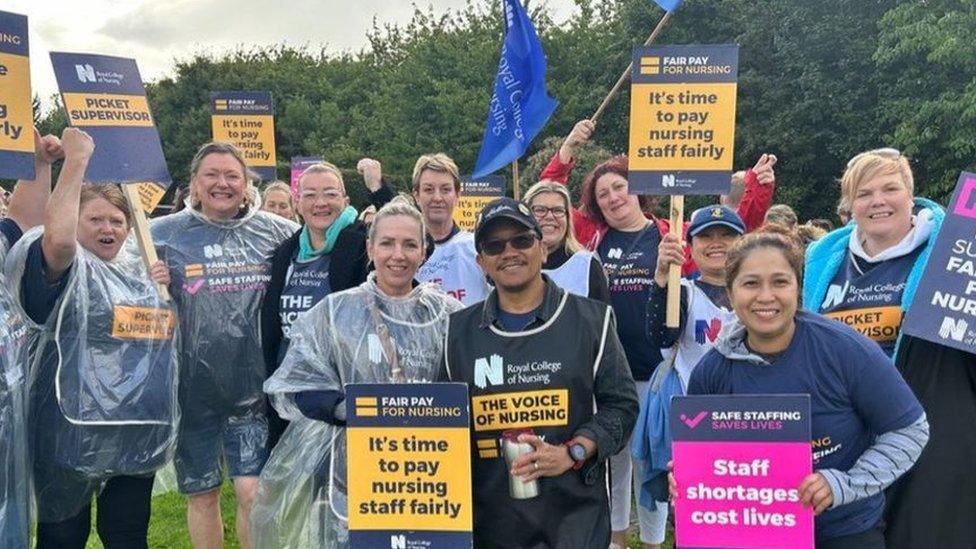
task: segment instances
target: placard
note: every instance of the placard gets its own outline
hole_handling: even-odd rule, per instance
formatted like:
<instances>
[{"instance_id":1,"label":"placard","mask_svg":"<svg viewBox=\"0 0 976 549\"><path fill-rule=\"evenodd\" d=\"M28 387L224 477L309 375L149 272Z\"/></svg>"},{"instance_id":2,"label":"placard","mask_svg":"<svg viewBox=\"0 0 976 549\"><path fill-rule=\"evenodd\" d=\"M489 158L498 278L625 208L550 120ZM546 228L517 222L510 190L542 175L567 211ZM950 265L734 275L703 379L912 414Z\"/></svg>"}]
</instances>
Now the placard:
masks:
<instances>
[{"instance_id":1,"label":"placard","mask_svg":"<svg viewBox=\"0 0 976 549\"><path fill-rule=\"evenodd\" d=\"M738 45L641 46L634 51L632 73L629 150L629 190L633 194L674 195L727 194L731 186L738 70Z\"/></svg>"},{"instance_id":2,"label":"placard","mask_svg":"<svg viewBox=\"0 0 976 549\"><path fill-rule=\"evenodd\" d=\"M318 163L324 162L323 157L312 157L292 157L291 160L290 186L293 197L297 202L299 196L298 189L298 181L302 173L309 167Z\"/></svg>"},{"instance_id":3,"label":"placard","mask_svg":"<svg viewBox=\"0 0 976 549\"><path fill-rule=\"evenodd\" d=\"M770 549L814 549L814 512L799 502L799 488L804 478L812 473L812 458L810 399L809 395L724 395L720 396L682 396L672 398L670 425L673 437L674 476L678 491L675 503L676 548Z\"/></svg>"},{"instance_id":4,"label":"placard","mask_svg":"<svg viewBox=\"0 0 976 549\"><path fill-rule=\"evenodd\" d=\"M504 196L505 188L505 178L500 175L488 175L481 178L474 178L470 176L462 176L461 183L461 193L453 214L453 218L458 227L465 231L474 232L477 216L486 205L497 198Z\"/></svg>"},{"instance_id":5,"label":"placard","mask_svg":"<svg viewBox=\"0 0 976 549\"><path fill-rule=\"evenodd\" d=\"M33 126L33 112L30 85L28 22L26 16L0 11L0 178L32 180L36 177L35 168L35 148Z\"/></svg>"},{"instance_id":6,"label":"placard","mask_svg":"<svg viewBox=\"0 0 976 549\"><path fill-rule=\"evenodd\" d=\"M85 173L85 181L96 183L126 183L151 181L168 189L171 179L137 65L133 59L99 55L52 52L51 59L70 126L81 128L93 138L95 150Z\"/></svg>"},{"instance_id":7,"label":"placard","mask_svg":"<svg viewBox=\"0 0 976 549\"><path fill-rule=\"evenodd\" d=\"M976 353L976 174L963 172L959 179L941 228L902 326L904 333L972 353Z\"/></svg>"},{"instance_id":8,"label":"placard","mask_svg":"<svg viewBox=\"0 0 976 549\"><path fill-rule=\"evenodd\" d=\"M271 93L266 91L223 91L211 93L212 133L214 140L233 143L243 152L246 165L259 176L262 181L271 181L276 179L276 159L274 129L274 108Z\"/></svg>"},{"instance_id":9,"label":"placard","mask_svg":"<svg viewBox=\"0 0 976 549\"><path fill-rule=\"evenodd\" d=\"M462 383L424 383L420 384L346 384L347 433L348 526L351 546L364 548L383 547L471 548L473 520L471 482L470 427L467 386Z\"/></svg>"}]
</instances>

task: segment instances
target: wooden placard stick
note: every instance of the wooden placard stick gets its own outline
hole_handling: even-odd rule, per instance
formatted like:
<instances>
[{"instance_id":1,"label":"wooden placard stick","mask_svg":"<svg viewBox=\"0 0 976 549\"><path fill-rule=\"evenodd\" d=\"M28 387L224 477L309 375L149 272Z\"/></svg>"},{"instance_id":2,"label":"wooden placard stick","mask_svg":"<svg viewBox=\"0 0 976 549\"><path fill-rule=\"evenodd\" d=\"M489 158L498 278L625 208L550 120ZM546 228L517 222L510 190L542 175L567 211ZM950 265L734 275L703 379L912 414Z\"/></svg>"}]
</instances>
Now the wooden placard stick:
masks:
<instances>
[{"instance_id":1,"label":"wooden placard stick","mask_svg":"<svg viewBox=\"0 0 976 549\"><path fill-rule=\"evenodd\" d=\"M668 277L666 320L666 327L671 328L678 328L680 320L680 285L682 265L671 264L669 268ZM683 237L683 221L684 195L672 195L670 199L670 221L669 234L677 236L680 241Z\"/></svg>"},{"instance_id":2,"label":"wooden placard stick","mask_svg":"<svg viewBox=\"0 0 976 549\"><path fill-rule=\"evenodd\" d=\"M147 217L143 208L142 202L135 184L123 184L121 187L129 203L133 221L133 227L141 256L148 271L158 259L154 243L151 236ZM161 299L167 302L171 300L167 287L161 284L157 284L157 289Z\"/></svg>"},{"instance_id":3,"label":"wooden placard stick","mask_svg":"<svg viewBox=\"0 0 976 549\"><path fill-rule=\"evenodd\" d=\"M515 200L519 201L521 200L520 181L519 176L518 161L517 159L512 162L513 184L513 196Z\"/></svg>"},{"instance_id":4,"label":"wooden placard stick","mask_svg":"<svg viewBox=\"0 0 976 549\"><path fill-rule=\"evenodd\" d=\"M590 119L595 124L613 99L620 91L624 85L629 80L634 61L631 61L616 83L601 103ZM647 39L643 45L650 46L655 40L672 16L672 12L666 12Z\"/></svg>"}]
</instances>

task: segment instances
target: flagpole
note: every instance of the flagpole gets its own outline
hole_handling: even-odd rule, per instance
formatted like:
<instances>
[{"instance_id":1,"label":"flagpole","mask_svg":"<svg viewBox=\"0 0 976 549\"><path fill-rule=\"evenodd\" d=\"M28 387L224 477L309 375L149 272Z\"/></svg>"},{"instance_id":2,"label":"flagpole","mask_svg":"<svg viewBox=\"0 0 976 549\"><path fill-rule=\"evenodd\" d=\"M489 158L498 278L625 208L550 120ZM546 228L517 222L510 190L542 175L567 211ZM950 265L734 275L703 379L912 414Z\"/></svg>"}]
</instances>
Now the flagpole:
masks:
<instances>
[{"instance_id":1,"label":"flagpole","mask_svg":"<svg viewBox=\"0 0 976 549\"><path fill-rule=\"evenodd\" d=\"M519 174L518 165L518 158L512 162L513 184L513 192L515 200L520 201L521 199Z\"/></svg>"},{"instance_id":2,"label":"flagpole","mask_svg":"<svg viewBox=\"0 0 976 549\"><path fill-rule=\"evenodd\" d=\"M591 117L591 122L596 123L614 97L619 93L623 86L629 79L632 68L632 59L627 68L622 74L614 86L603 100L596 111ZM672 12L667 11L643 45L648 46L654 42L663 28L671 18Z\"/></svg>"}]
</instances>

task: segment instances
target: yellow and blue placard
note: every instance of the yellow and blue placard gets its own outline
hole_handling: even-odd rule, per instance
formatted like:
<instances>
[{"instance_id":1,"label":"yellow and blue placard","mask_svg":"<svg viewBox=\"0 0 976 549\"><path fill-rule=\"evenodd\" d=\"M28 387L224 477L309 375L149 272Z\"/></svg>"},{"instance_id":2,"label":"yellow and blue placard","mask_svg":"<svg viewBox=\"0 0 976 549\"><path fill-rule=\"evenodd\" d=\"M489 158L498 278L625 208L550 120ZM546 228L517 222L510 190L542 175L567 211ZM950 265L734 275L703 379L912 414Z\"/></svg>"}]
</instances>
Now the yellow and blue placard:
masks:
<instances>
[{"instance_id":1,"label":"yellow and blue placard","mask_svg":"<svg viewBox=\"0 0 976 549\"><path fill-rule=\"evenodd\" d=\"M731 44L645 47L636 48L633 57L630 120L629 155L629 187L631 193L661 195L726 194L730 187L732 169L738 70L738 45Z\"/></svg>"},{"instance_id":2,"label":"yellow and blue placard","mask_svg":"<svg viewBox=\"0 0 976 549\"><path fill-rule=\"evenodd\" d=\"M348 524L351 547L388 547L471 548L473 520L471 480L470 427L467 386L461 383L425 383L421 384L346 384L347 422L347 454Z\"/></svg>"},{"instance_id":3,"label":"yellow and blue placard","mask_svg":"<svg viewBox=\"0 0 976 549\"><path fill-rule=\"evenodd\" d=\"M274 129L274 108L271 92L237 91L212 92L210 97L212 133L214 140L229 142L240 148L244 155L247 167L256 172L262 181L276 180L276 159Z\"/></svg>"},{"instance_id":4,"label":"yellow and blue placard","mask_svg":"<svg viewBox=\"0 0 976 549\"><path fill-rule=\"evenodd\" d=\"M0 178L22 179L30 180L35 179L33 118L30 85L28 24L26 16L0 11Z\"/></svg>"},{"instance_id":5,"label":"yellow and blue placard","mask_svg":"<svg viewBox=\"0 0 976 549\"><path fill-rule=\"evenodd\" d=\"M136 61L132 59L100 55L52 52L51 59L70 125L85 130L95 142L95 150L87 168L85 181L97 183L128 183L150 181L167 188L172 181L167 167L158 132L155 126Z\"/></svg>"},{"instance_id":6,"label":"yellow and blue placard","mask_svg":"<svg viewBox=\"0 0 976 549\"><path fill-rule=\"evenodd\" d=\"M488 175L480 178L475 178L471 176L462 176L461 185L461 193L456 207L453 214L454 221L461 229L469 232L474 230L478 214L489 202L505 195L505 178L500 175Z\"/></svg>"}]
</instances>

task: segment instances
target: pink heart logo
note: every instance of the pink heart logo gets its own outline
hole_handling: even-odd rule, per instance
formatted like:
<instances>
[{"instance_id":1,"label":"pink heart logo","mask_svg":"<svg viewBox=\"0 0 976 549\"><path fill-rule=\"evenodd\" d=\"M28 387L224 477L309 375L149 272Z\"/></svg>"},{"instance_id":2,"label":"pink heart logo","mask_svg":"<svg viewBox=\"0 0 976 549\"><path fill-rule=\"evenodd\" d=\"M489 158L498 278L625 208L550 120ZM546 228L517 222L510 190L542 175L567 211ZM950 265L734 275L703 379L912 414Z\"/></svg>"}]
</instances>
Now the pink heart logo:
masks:
<instances>
[{"instance_id":1,"label":"pink heart logo","mask_svg":"<svg viewBox=\"0 0 976 549\"><path fill-rule=\"evenodd\" d=\"M187 291L189 294L194 295L201 289L205 282L203 278L197 280L192 284L184 284L183 289Z\"/></svg>"},{"instance_id":2,"label":"pink heart logo","mask_svg":"<svg viewBox=\"0 0 976 549\"><path fill-rule=\"evenodd\" d=\"M686 414L681 414L680 418L688 427L692 429L696 428L701 421L707 416L708 412L706 411L701 411L693 418L688 418Z\"/></svg>"}]
</instances>

